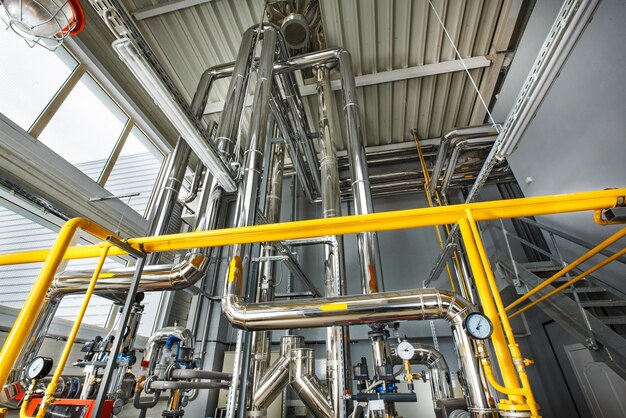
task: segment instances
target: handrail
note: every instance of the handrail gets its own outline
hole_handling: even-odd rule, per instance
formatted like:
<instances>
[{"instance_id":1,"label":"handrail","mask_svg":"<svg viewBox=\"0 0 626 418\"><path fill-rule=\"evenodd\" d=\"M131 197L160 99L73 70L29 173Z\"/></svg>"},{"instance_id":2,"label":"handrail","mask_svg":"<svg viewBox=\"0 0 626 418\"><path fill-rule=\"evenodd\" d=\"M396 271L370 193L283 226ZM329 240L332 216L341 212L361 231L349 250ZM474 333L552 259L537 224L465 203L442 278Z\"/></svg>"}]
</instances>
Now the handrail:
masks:
<instances>
[{"instance_id":1,"label":"handrail","mask_svg":"<svg viewBox=\"0 0 626 418\"><path fill-rule=\"evenodd\" d=\"M497 219L612 208L621 203L626 195L626 188L574 194L538 197L466 204L349 216L185 233L129 239L126 244L109 248L109 256L119 255L135 249L146 253L295 239L432 226L447 224L459 224L467 250L480 299L486 314L494 324L492 339L506 388L511 389L521 388L520 395L511 395L499 405L507 410L530 411L532 416L540 416L524 368L526 360L522 358L507 318L477 227L476 222ZM4 383L34 323L34 318L52 283L55 272L63 259L95 257L101 255L103 244L70 248L70 241L79 227L104 240L113 234L85 219L69 220L62 229L52 249L0 255L0 265L46 261L0 353L0 385ZM345 303L332 305L333 310L344 309ZM326 312L329 306L323 304L318 310ZM235 278L238 270L234 269L229 276Z\"/></svg>"},{"instance_id":2,"label":"handrail","mask_svg":"<svg viewBox=\"0 0 626 418\"><path fill-rule=\"evenodd\" d=\"M364 231L373 232L433 226L445 224L456 224L458 220L465 217L465 209L471 209L476 221L481 221L593 210L597 208L611 208L616 206L626 194L626 188L600 191L484 202L374 213L366 215L355 215L324 219L306 220L254 226L182 233L129 239L127 243L136 248L142 247L145 252L157 252L182 250L192 248L202 248L316 237L320 236L353 234ZM45 261L50 250L45 249L0 255L0 265L28 263ZM97 245L69 247L63 259L91 258L99 255ZM110 256L127 254L124 250L115 247L110 250Z\"/></svg>"},{"instance_id":3,"label":"handrail","mask_svg":"<svg viewBox=\"0 0 626 418\"><path fill-rule=\"evenodd\" d=\"M614 234L567 266L547 279L506 307L506 312L517 306L549 285L571 271L578 266L599 253L603 249L613 244L626 235L626 226ZM597 270L601 267L618 258L625 254L623 249L622 250L585 272L589 274ZM537 304L537 300L530 305L533 306ZM581 275L576 281L581 279L585 276ZM519 311L514 314L520 313ZM540 299L544 300L545 298Z\"/></svg>"},{"instance_id":4,"label":"handrail","mask_svg":"<svg viewBox=\"0 0 626 418\"><path fill-rule=\"evenodd\" d=\"M536 221L525 217L521 218L518 218L518 220L537 227L562 238L573 243L588 249L593 249L595 245L568 233ZM612 256L615 254L612 250L604 249L599 253L608 257ZM626 264L626 258L619 258L615 260L621 263Z\"/></svg>"}]
</instances>

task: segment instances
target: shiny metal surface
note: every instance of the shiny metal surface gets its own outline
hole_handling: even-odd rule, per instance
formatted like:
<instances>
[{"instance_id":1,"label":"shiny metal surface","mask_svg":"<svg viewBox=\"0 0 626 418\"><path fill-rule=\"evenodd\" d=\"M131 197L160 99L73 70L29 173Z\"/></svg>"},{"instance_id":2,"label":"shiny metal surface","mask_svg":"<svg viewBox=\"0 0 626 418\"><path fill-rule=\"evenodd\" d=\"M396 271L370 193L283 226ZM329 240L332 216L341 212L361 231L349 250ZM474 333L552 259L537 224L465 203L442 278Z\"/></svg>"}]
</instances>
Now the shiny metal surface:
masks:
<instances>
[{"instance_id":1,"label":"shiny metal surface","mask_svg":"<svg viewBox=\"0 0 626 418\"><path fill-rule=\"evenodd\" d=\"M285 148L283 143L273 143L271 147L271 154L269 160L269 168L268 181L265 199L265 218L268 223L275 223L280 221L284 158ZM248 399L253 399L256 390L269 365L270 357L271 333L267 331L254 332L252 339L252 349L250 354L252 361L251 372L252 376L249 388L251 395ZM268 302L274 300L275 283L274 279L278 261L263 261L259 267L259 276L258 280L259 286L256 293L256 301L261 302ZM262 244L260 255L262 258L275 256L277 252L275 246L271 243Z\"/></svg>"},{"instance_id":2,"label":"shiny metal surface","mask_svg":"<svg viewBox=\"0 0 626 418\"><path fill-rule=\"evenodd\" d=\"M413 358L410 360L411 364L416 364L428 366L429 371L429 380L434 401L441 399L454 398L454 393L451 383L451 379L448 365L442 353L438 351L433 347L425 344L413 343L414 351ZM397 356L396 349L397 346L391 346L391 354L396 364L402 364L402 360Z\"/></svg>"},{"instance_id":3,"label":"shiny metal surface","mask_svg":"<svg viewBox=\"0 0 626 418\"><path fill-rule=\"evenodd\" d=\"M433 193L440 181L440 177L446 160L449 147L451 141L456 138L465 138L465 139L489 136L498 134L493 125L488 124L478 126L456 129L444 135L441 139L437 157L433 169L429 186L429 190Z\"/></svg>"},{"instance_id":4,"label":"shiny metal surface","mask_svg":"<svg viewBox=\"0 0 626 418\"><path fill-rule=\"evenodd\" d=\"M280 356L270 367L259 382L253 395L251 401L251 405L254 410L262 410L267 408L282 391L289 382L289 376L292 350L304 347L304 338L300 336L282 336L280 346Z\"/></svg>"},{"instance_id":5,"label":"shiny metal surface","mask_svg":"<svg viewBox=\"0 0 626 418\"><path fill-rule=\"evenodd\" d=\"M356 90L352 66L351 55L343 49L338 55L341 76L343 97L345 125L347 136L347 149L350 167L352 186L354 213L358 215L373 213L373 206L371 196L366 156L362 136L359 109L356 99ZM372 293L384 291L384 285L378 245L377 233L372 232L357 233L357 246L360 262L362 289L363 293Z\"/></svg>"},{"instance_id":6,"label":"shiny metal surface","mask_svg":"<svg viewBox=\"0 0 626 418\"><path fill-rule=\"evenodd\" d=\"M309 410L315 417L322 418L334 418L333 409L327 394L324 390L320 382L314 373L314 354L312 349L299 348L292 350L291 367L290 371L291 379L290 383L291 387L301 400L308 406Z\"/></svg>"},{"instance_id":7,"label":"shiny metal surface","mask_svg":"<svg viewBox=\"0 0 626 418\"><path fill-rule=\"evenodd\" d=\"M246 304L241 297L232 293L226 293L222 301L224 315L234 326L250 330L289 329L320 327L339 325L373 324L383 322L413 320L446 319L451 325L461 367L467 383L466 392L471 408L490 409L488 401L490 395L487 388L483 387L480 377L480 370L473 344L464 331L463 320L467 314L475 310L471 303L449 291L437 289L420 289L409 291L382 292L375 294L345 296L304 300L279 301L268 304ZM230 285L231 290L238 287Z\"/></svg>"},{"instance_id":8,"label":"shiny metal surface","mask_svg":"<svg viewBox=\"0 0 626 418\"><path fill-rule=\"evenodd\" d=\"M317 79L319 114L320 150L321 196L323 217L328 218L341 216L341 210L338 163L335 142L337 138L337 129L333 117L334 113L333 104L334 99L330 83L330 73L326 67L321 66L317 70ZM346 414L346 404L342 399L346 389L350 387L351 362L349 342L349 332L347 327L328 327L326 341L327 380L334 417L340 417ZM345 266L342 236L333 236L335 245L324 245L324 251L325 297L346 295Z\"/></svg>"}]
</instances>

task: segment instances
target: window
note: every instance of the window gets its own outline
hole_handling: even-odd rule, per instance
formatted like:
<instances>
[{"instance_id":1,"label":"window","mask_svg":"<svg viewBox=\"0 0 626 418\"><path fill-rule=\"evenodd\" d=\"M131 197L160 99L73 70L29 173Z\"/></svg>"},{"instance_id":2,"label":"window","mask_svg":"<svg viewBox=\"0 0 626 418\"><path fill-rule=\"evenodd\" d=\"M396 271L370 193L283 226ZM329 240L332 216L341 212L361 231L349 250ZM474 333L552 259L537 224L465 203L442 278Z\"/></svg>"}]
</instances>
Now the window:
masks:
<instances>
[{"instance_id":1,"label":"window","mask_svg":"<svg viewBox=\"0 0 626 418\"><path fill-rule=\"evenodd\" d=\"M105 184L105 188L115 195L122 195L132 193L139 193L138 197L131 197L127 204L139 213L144 215L164 159L163 154L156 148L142 131L135 126L131 131L125 143Z\"/></svg>"},{"instance_id":2,"label":"window","mask_svg":"<svg viewBox=\"0 0 626 418\"><path fill-rule=\"evenodd\" d=\"M89 74L84 74L39 136L39 140L69 162L75 164L106 159L110 156L128 120L127 116L99 85L92 78ZM97 181L99 175L91 178Z\"/></svg>"},{"instance_id":3,"label":"window","mask_svg":"<svg viewBox=\"0 0 626 418\"><path fill-rule=\"evenodd\" d=\"M78 64L74 58L63 48L59 48L54 52L41 48L29 48L25 41L0 24L0 50L3 56L0 63L0 111L14 122L25 130L29 129Z\"/></svg>"}]
</instances>

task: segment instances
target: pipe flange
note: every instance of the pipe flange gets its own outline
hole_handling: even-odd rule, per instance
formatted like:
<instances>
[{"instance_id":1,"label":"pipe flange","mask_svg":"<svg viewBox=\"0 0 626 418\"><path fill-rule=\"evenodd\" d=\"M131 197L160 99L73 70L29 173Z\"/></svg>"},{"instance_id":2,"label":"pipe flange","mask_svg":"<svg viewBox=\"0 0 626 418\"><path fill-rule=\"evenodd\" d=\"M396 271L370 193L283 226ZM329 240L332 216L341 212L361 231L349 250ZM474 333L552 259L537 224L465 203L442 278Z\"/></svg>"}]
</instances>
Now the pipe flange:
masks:
<instances>
[{"instance_id":1,"label":"pipe flange","mask_svg":"<svg viewBox=\"0 0 626 418\"><path fill-rule=\"evenodd\" d=\"M155 392L155 390L151 388L151 383L156 380L157 380L157 376L155 375L151 375L147 377L144 384L144 390L146 394L154 394Z\"/></svg>"},{"instance_id":2,"label":"pipe flange","mask_svg":"<svg viewBox=\"0 0 626 418\"><path fill-rule=\"evenodd\" d=\"M175 380L172 376L174 370L179 369L180 369L180 366L179 365L175 363L171 363L166 369L165 374L165 380L171 381Z\"/></svg>"}]
</instances>

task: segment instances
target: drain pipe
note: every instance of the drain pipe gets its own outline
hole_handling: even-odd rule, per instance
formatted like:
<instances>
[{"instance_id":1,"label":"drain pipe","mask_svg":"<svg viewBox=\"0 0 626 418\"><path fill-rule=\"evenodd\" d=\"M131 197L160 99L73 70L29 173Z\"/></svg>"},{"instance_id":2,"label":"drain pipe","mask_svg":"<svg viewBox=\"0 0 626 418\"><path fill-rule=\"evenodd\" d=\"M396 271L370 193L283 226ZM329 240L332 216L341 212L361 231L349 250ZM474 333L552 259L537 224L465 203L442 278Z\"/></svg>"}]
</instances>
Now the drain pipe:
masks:
<instances>
[{"instance_id":1,"label":"drain pipe","mask_svg":"<svg viewBox=\"0 0 626 418\"><path fill-rule=\"evenodd\" d=\"M317 418L334 418L333 408L327 394L316 376L314 372L314 353L312 349L302 348L292 350L290 371L291 379L290 385L293 390L308 407L310 412Z\"/></svg>"},{"instance_id":2,"label":"drain pipe","mask_svg":"<svg viewBox=\"0 0 626 418\"><path fill-rule=\"evenodd\" d=\"M304 337L300 336L282 336L280 344L280 356L264 374L258 383L251 399L252 410L261 411L265 410L270 405L289 383L290 368L292 351L304 347Z\"/></svg>"}]
</instances>

